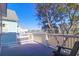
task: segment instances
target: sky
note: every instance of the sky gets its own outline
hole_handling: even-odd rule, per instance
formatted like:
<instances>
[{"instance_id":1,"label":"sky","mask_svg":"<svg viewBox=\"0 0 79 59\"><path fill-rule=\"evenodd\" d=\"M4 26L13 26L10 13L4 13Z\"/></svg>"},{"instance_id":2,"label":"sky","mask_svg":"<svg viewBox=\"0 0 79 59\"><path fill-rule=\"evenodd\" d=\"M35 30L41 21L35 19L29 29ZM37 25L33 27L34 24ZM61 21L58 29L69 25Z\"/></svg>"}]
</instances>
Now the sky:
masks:
<instances>
[{"instance_id":1,"label":"sky","mask_svg":"<svg viewBox=\"0 0 79 59\"><path fill-rule=\"evenodd\" d=\"M36 20L37 18L35 14L36 14L35 5L36 4L30 3L8 3L7 6L8 9L11 9L15 11L19 19L19 24L22 28L26 28L31 30L32 29L36 29L34 30L39 29L40 29L40 26L38 25L38 21Z\"/></svg>"}]
</instances>

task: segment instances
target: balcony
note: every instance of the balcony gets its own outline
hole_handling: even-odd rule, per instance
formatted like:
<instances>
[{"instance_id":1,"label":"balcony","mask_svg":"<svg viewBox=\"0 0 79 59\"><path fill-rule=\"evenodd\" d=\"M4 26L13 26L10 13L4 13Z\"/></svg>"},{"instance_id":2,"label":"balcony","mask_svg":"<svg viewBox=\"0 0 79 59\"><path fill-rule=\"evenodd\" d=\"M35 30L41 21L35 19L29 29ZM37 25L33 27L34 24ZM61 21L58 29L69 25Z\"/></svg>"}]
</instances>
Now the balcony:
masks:
<instances>
[{"instance_id":1,"label":"balcony","mask_svg":"<svg viewBox=\"0 0 79 59\"><path fill-rule=\"evenodd\" d=\"M69 35L65 34L64 35L62 34L52 34L42 33L44 34L40 33L33 33L29 34L27 32L26 36L27 35L27 34L30 35L25 37L25 35L24 36L24 38L18 38L17 42L18 43L12 46L4 47L2 47L1 54L2 56L6 56L4 55L9 56L23 56L21 55L26 56L55 56L55 53L58 51L59 52L63 55L69 55L71 53L71 49L72 50L75 43L75 42L79 41L78 38L79 40L79 35L67 34ZM78 51L76 55L79 55L79 53ZM59 51L58 50L60 48L62 49ZM28 39L26 38L28 37Z\"/></svg>"}]
</instances>

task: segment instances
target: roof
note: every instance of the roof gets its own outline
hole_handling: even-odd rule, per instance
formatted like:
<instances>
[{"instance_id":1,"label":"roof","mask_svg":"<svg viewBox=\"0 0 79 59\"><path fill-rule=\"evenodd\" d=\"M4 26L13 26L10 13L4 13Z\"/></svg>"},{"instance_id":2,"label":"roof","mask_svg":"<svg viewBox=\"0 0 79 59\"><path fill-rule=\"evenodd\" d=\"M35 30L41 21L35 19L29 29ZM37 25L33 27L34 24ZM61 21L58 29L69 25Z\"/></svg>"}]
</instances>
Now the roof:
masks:
<instances>
[{"instance_id":1,"label":"roof","mask_svg":"<svg viewBox=\"0 0 79 59\"><path fill-rule=\"evenodd\" d=\"M16 21L18 20L18 18L15 11L10 9L7 9L7 16L2 16L2 19L5 20Z\"/></svg>"}]
</instances>

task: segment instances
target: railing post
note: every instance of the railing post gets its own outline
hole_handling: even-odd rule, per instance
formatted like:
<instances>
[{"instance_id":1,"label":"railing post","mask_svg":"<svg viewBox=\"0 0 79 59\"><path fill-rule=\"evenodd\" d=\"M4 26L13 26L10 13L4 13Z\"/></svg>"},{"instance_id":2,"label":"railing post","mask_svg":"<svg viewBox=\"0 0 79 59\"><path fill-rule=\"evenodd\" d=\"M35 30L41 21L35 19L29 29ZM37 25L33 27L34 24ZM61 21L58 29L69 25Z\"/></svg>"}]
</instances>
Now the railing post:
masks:
<instances>
[{"instance_id":1,"label":"railing post","mask_svg":"<svg viewBox=\"0 0 79 59\"><path fill-rule=\"evenodd\" d=\"M45 35L44 45L48 46L48 34L46 32Z\"/></svg>"},{"instance_id":2,"label":"railing post","mask_svg":"<svg viewBox=\"0 0 79 59\"><path fill-rule=\"evenodd\" d=\"M34 37L32 32L32 36L31 34L32 38L31 41L33 42L34 41Z\"/></svg>"}]
</instances>

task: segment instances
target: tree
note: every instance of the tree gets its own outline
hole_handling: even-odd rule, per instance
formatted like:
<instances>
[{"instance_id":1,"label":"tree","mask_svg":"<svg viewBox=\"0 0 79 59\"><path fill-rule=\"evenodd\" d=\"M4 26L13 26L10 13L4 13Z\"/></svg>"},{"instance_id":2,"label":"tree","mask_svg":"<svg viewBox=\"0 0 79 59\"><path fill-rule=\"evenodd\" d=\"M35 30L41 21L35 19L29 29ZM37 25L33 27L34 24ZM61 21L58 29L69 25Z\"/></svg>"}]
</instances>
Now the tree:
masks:
<instances>
[{"instance_id":1,"label":"tree","mask_svg":"<svg viewBox=\"0 0 79 59\"><path fill-rule=\"evenodd\" d=\"M54 31L53 30L58 27L55 25L53 25L54 20L53 22L54 18L53 16L55 15L56 17L55 12L57 11L55 11L57 6L55 5L54 7L54 4L37 4L36 11L37 9L37 16L40 21L41 25L42 25L42 29L44 29L46 31L51 32L56 32ZM54 8L53 10L51 9ZM54 27L53 28L53 26L54 26ZM55 28L55 26L56 26L56 27Z\"/></svg>"},{"instance_id":2,"label":"tree","mask_svg":"<svg viewBox=\"0 0 79 59\"><path fill-rule=\"evenodd\" d=\"M67 34L68 34L72 32L72 34L78 33L78 28L79 14L79 5L74 3L69 3L68 4L64 4L62 5L64 6L58 7L58 11L59 15L58 18L63 19L59 22L62 22L60 24L61 26L60 27L63 35L64 33ZM62 45L64 45L65 41L66 42L68 38L66 37ZM74 29L73 30L73 31L70 30ZM75 24L74 25L74 23L75 23Z\"/></svg>"},{"instance_id":3,"label":"tree","mask_svg":"<svg viewBox=\"0 0 79 59\"><path fill-rule=\"evenodd\" d=\"M51 4L47 3L49 4L37 4L36 8L37 14L38 19L42 25L42 29L44 29L46 31L51 32L51 31L56 33L58 30L56 32L56 28L57 30L59 26L60 27L61 33L62 34L70 34L72 31L72 34L74 34L78 33L78 28L79 14L79 5L75 3L61 3L63 4L57 3L59 4L55 3ZM65 38L65 41L62 43L65 43L66 42L68 38ZM70 30L74 29L73 30L73 31Z\"/></svg>"},{"instance_id":4,"label":"tree","mask_svg":"<svg viewBox=\"0 0 79 59\"><path fill-rule=\"evenodd\" d=\"M36 11L37 9L37 16L39 20L42 25L42 29L45 29L45 31L48 30L46 31L51 31L55 32L55 28L57 28L59 26L62 32L60 33L65 34L63 33L68 34L70 33L72 28L74 24L75 21L77 23L79 20L79 5L75 3L61 3L63 4L57 3L59 4L53 3L54 4L47 3L49 4L37 4ZM74 29L73 33L77 32L77 27L75 24L75 28L72 29ZM56 27L53 26L54 23ZM62 28L63 26L63 30ZM61 26L60 27L60 25L61 25Z\"/></svg>"}]
</instances>

